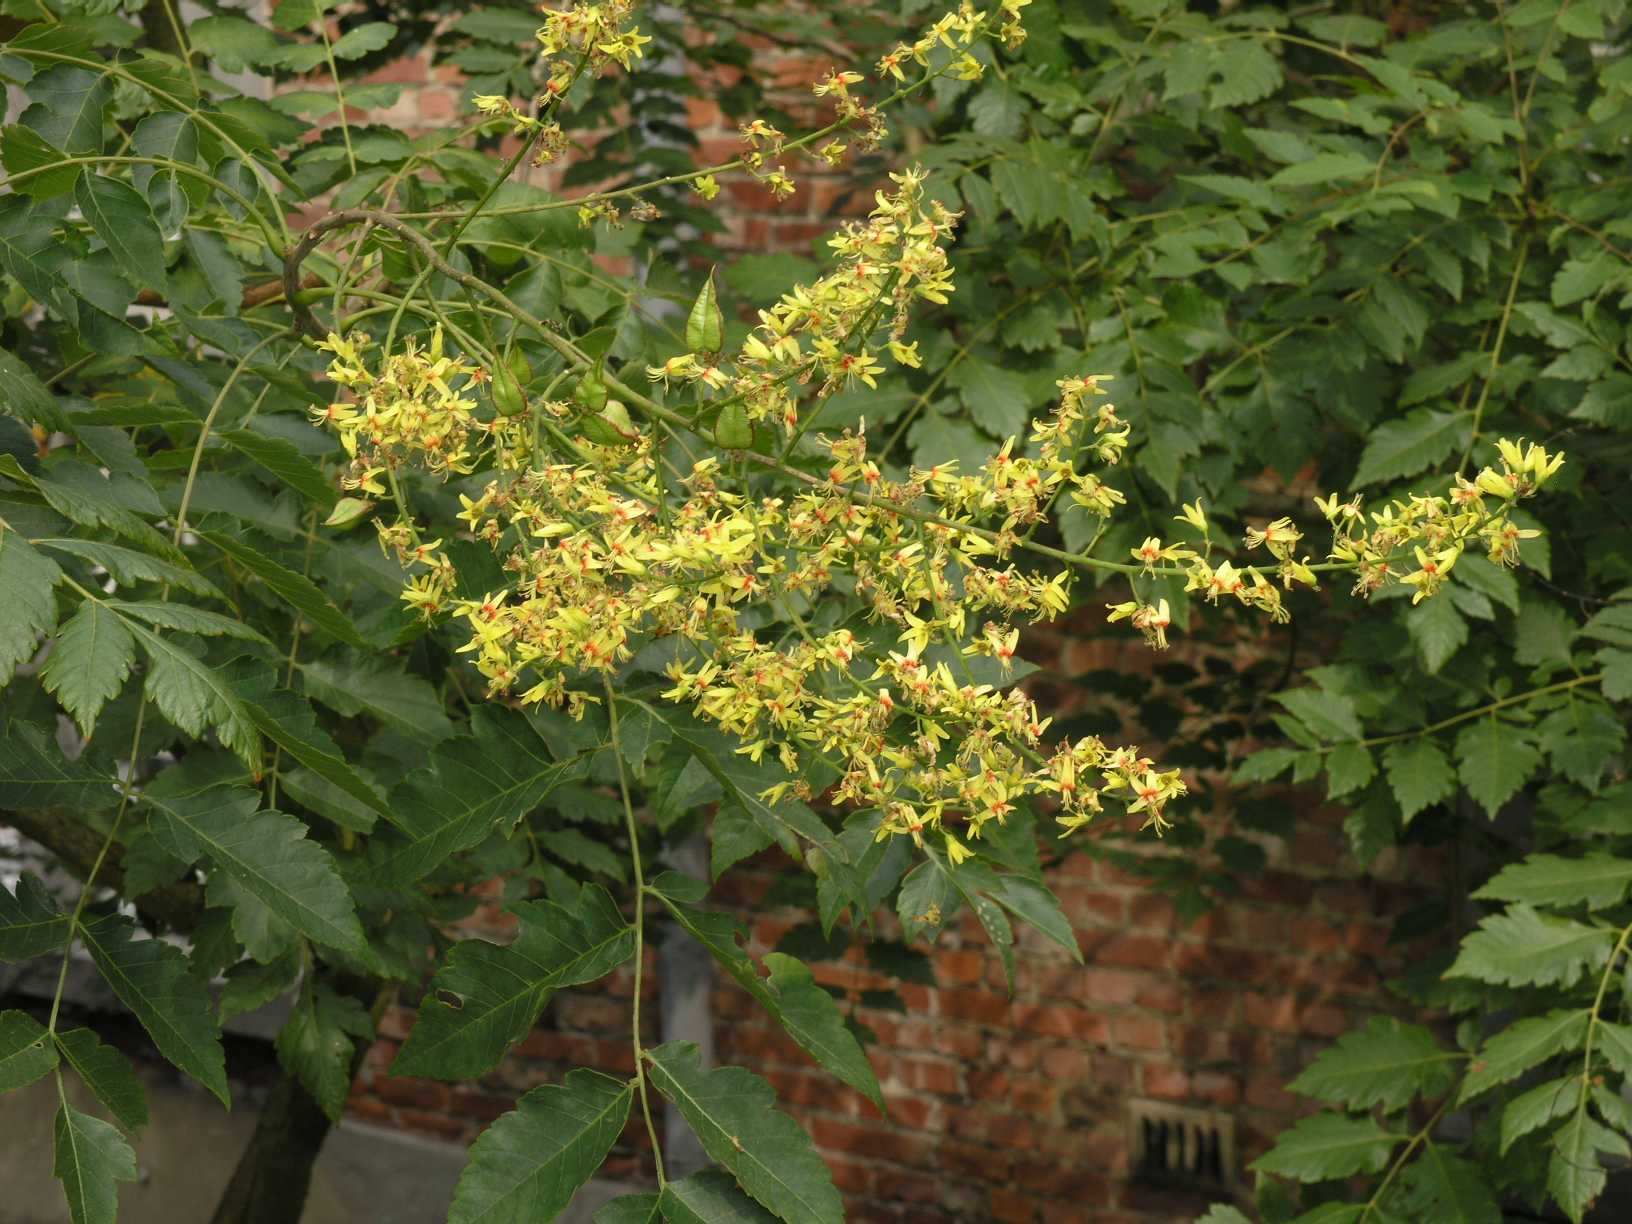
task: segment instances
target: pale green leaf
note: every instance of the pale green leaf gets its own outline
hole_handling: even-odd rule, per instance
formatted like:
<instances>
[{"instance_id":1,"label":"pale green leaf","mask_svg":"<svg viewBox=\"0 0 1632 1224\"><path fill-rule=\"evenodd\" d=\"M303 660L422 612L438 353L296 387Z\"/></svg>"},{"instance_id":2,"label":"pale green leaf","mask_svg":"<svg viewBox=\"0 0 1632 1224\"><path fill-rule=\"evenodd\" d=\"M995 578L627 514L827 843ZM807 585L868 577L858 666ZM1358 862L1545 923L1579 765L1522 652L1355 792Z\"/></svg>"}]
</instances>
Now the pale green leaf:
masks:
<instances>
[{"instance_id":1,"label":"pale green leaf","mask_svg":"<svg viewBox=\"0 0 1632 1224\"><path fill-rule=\"evenodd\" d=\"M224 745L252 768L259 766L260 738L246 707L226 684L219 671L182 647L138 624L127 625L144 648L150 663L144 691L171 723L195 737L202 737L207 730L215 730Z\"/></svg>"},{"instance_id":2,"label":"pale green leaf","mask_svg":"<svg viewBox=\"0 0 1632 1224\"><path fill-rule=\"evenodd\" d=\"M1584 1109L1578 1109L1554 1135L1547 1173L1547 1189L1570 1219L1578 1224L1603 1191L1607 1181L1607 1172L1600 1157L1608 1157L1619 1162L1632 1154L1632 1149L1625 1136L1605 1126Z\"/></svg>"},{"instance_id":3,"label":"pale green leaf","mask_svg":"<svg viewBox=\"0 0 1632 1224\"><path fill-rule=\"evenodd\" d=\"M81 213L107 247L121 271L136 286L163 289L167 286L163 241L146 200L128 184L104 175L88 173L80 178L74 194Z\"/></svg>"},{"instance_id":4,"label":"pale green leaf","mask_svg":"<svg viewBox=\"0 0 1632 1224\"><path fill-rule=\"evenodd\" d=\"M1473 898L1514 902L1540 907L1568 907L1584 903L1591 909L1599 909L1618 904L1632 887L1632 861L1596 851L1575 859L1553 855L1533 855L1507 866L1473 894Z\"/></svg>"},{"instance_id":5,"label":"pale green leaf","mask_svg":"<svg viewBox=\"0 0 1632 1224\"><path fill-rule=\"evenodd\" d=\"M1431 675L1436 673L1468 642L1469 632L1467 622L1449 597L1428 598L1405 613L1406 626L1426 672Z\"/></svg>"},{"instance_id":6,"label":"pale green leaf","mask_svg":"<svg viewBox=\"0 0 1632 1224\"><path fill-rule=\"evenodd\" d=\"M1467 429L1465 417L1455 413L1418 410L1403 418L1383 423L1372 430L1351 483L1358 488L1415 475L1449 456L1464 442Z\"/></svg>"},{"instance_id":7,"label":"pale green leaf","mask_svg":"<svg viewBox=\"0 0 1632 1224\"><path fill-rule=\"evenodd\" d=\"M1501 1150L1504 1155L1515 1141L1577 1107L1583 1087L1577 1076L1549 1080L1531 1088L1510 1100L1503 1109L1501 1120Z\"/></svg>"}]
</instances>

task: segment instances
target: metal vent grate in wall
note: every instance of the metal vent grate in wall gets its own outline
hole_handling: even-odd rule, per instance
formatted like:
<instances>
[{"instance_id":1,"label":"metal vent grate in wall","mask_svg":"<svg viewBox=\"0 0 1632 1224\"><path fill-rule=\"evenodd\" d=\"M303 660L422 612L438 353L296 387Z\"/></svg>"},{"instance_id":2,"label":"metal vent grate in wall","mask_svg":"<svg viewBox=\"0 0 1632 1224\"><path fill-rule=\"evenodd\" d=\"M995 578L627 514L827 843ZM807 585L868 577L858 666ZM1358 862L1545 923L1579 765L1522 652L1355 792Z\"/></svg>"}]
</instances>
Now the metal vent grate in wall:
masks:
<instances>
[{"instance_id":1,"label":"metal vent grate in wall","mask_svg":"<svg viewBox=\"0 0 1632 1224\"><path fill-rule=\"evenodd\" d=\"M1236 1177L1234 1119L1225 1113L1142 1100L1130 1100L1127 1104L1127 1127L1131 1174L1139 1179L1175 1186L1214 1191L1233 1191Z\"/></svg>"}]
</instances>

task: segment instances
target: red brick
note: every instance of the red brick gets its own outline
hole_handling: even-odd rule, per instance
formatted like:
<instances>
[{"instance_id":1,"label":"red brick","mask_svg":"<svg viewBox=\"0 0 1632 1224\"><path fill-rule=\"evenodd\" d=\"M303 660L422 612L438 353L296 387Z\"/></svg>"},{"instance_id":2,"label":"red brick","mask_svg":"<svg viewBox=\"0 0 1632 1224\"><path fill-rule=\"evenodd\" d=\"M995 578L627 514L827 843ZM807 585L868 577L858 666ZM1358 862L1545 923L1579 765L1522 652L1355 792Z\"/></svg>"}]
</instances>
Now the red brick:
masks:
<instances>
[{"instance_id":1,"label":"red brick","mask_svg":"<svg viewBox=\"0 0 1632 1224\"><path fill-rule=\"evenodd\" d=\"M378 1080L374 1086L375 1093L385 1101L400 1106L409 1106L432 1110L443 1110L448 1107L449 1091L447 1084L429 1080L408 1078L397 1078L386 1076Z\"/></svg>"},{"instance_id":2,"label":"red brick","mask_svg":"<svg viewBox=\"0 0 1632 1224\"><path fill-rule=\"evenodd\" d=\"M1165 1049L1167 1044L1165 1024L1152 1018L1133 1014L1115 1016L1111 1021L1111 1040L1114 1044L1135 1049Z\"/></svg>"},{"instance_id":3,"label":"red brick","mask_svg":"<svg viewBox=\"0 0 1632 1224\"><path fill-rule=\"evenodd\" d=\"M1087 1051L1074 1046L1050 1048L1042 1052L1039 1061L1041 1071L1052 1080L1070 1082L1084 1080L1090 1073L1090 1057Z\"/></svg>"},{"instance_id":4,"label":"red brick","mask_svg":"<svg viewBox=\"0 0 1632 1224\"><path fill-rule=\"evenodd\" d=\"M1144 935L1121 933L1098 939L1090 937L1084 939L1086 957L1091 964L1143 969L1160 969L1167 965L1171 943L1167 941Z\"/></svg>"},{"instance_id":5,"label":"red brick","mask_svg":"<svg viewBox=\"0 0 1632 1224\"><path fill-rule=\"evenodd\" d=\"M942 1013L948 1017L992 1025L1003 1024L1010 1019L1010 1004L1004 996L985 990L942 990L939 995Z\"/></svg>"},{"instance_id":6,"label":"red brick","mask_svg":"<svg viewBox=\"0 0 1632 1224\"><path fill-rule=\"evenodd\" d=\"M1015 1190L996 1188L991 1192L988 1204L989 1217L1000 1224L1032 1224L1035 1218L1035 1210L1030 1200Z\"/></svg>"},{"instance_id":7,"label":"red brick","mask_svg":"<svg viewBox=\"0 0 1632 1224\"><path fill-rule=\"evenodd\" d=\"M1297 1003L1292 996L1271 996L1247 991L1242 997L1243 1012L1246 1023L1256 1028L1268 1029L1279 1032L1296 1032L1298 1028Z\"/></svg>"},{"instance_id":8,"label":"red brick","mask_svg":"<svg viewBox=\"0 0 1632 1224\"><path fill-rule=\"evenodd\" d=\"M893 1076L907 1087L944 1096L959 1093L958 1072L952 1065L927 1059L899 1058L892 1065Z\"/></svg>"},{"instance_id":9,"label":"red brick","mask_svg":"<svg viewBox=\"0 0 1632 1224\"><path fill-rule=\"evenodd\" d=\"M1239 1077L1217 1071L1197 1071L1191 1077L1191 1093L1199 1099L1219 1106L1230 1107L1239 1103L1241 1096L1241 1086Z\"/></svg>"},{"instance_id":10,"label":"red brick","mask_svg":"<svg viewBox=\"0 0 1632 1224\"><path fill-rule=\"evenodd\" d=\"M1191 1092L1190 1076L1181 1068L1160 1064L1146 1063L1141 1068L1141 1091L1145 1096L1163 1100L1181 1101L1187 1099Z\"/></svg>"},{"instance_id":11,"label":"red brick","mask_svg":"<svg viewBox=\"0 0 1632 1224\"><path fill-rule=\"evenodd\" d=\"M981 981L986 971L986 958L984 954L972 949L947 949L937 953L934 958L935 973L938 982L968 985Z\"/></svg>"}]
</instances>

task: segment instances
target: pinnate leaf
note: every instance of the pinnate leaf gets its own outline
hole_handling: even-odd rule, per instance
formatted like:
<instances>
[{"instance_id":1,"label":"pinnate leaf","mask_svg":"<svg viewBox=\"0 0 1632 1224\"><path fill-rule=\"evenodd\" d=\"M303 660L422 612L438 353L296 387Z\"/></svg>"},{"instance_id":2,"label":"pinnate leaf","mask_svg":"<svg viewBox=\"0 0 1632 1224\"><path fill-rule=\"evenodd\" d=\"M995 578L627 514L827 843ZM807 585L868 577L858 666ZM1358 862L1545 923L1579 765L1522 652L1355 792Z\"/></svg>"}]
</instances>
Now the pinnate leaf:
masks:
<instances>
[{"instance_id":1,"label":"pinnate leaf","mask_svg":"<svg viewBox=\"0 0 1632 1224\"><path fill-rule=\"evenodd\" d=\"M1586 972L1602 968L1615 944L1614 931L1543 913L1524 905L1513 905L1504 913L1488 916L1464 939L1457 959L1446 976L1472 978L1495 985L1524 986L1573 985Z\"/></svg>"},{"instance_id":2,"label":"pinnate leaf","mask_svg":"<svg viewBox=\"0 0 1632 1224\"><path fill-rule=\"evenodd\" d=\"M792 1119L774 1108L774 1092L765 1080L740 1067L704 1070L696 1046L688 1042L672 1042L645 1052L653 1085L680 1109L710 1157L734 1174L742 1188L785 1224L833 1224L844 1219L843 1205L829 1171L806 1134Z\"/></svg>"},{"instance_id":3,"label":"pinnate leaf","mask_svg":"<svg viewBox=\"0 0 1632 1224\"><path fill-rule=\"evenodd\" d=\"M1556 1010L1543 1016L1519 1020L1492 1036L1485 1044L1464 1079L1457 1103L1465 1103L1491 1088L1516 1078L1555 1055L1580 1048L1588 1030L1590 1014L1585 1008Z\"/></svg>"},{"instance_id":4,"label":"pinnate leaf","mask_svg":"<svg viewBox=\"0 0 1632 1224\"><path fill-rule=\"evenodd\" d=\"M93 1029L79 1028L57 1034L57 1044L63 1059L81 1078L97 1098L127 1130L134 1132L147 1125L149 1115L145 1094L129 1059L119 1051L103 1043Z\"/></svg>"},{"instance_id":5,"label":"pinnate leaf","mask_svg":"<svg viewBox=\"0 0 1632 1224\"><path fill-rule=\"evenodd\" d=\"M0 687L9 683L16 666L34 655L40 636L50 631L57 623L53 587L62 575L56 563L36 550L14 530L0 525L0 591L6 592L6 611L0 618Z\"/></svg>"},{"instance_id":6,"label":"pinnate leaf","mask_svg":"<svg viewBox=\"0 0 1632 1224\"><path fill-rule=\"evenodd\" d=\"M40 674L43 685L58 698L87 738L91 735L102 707L122 689L135 658L135 640L118 615L102 602L88 598L61 628Z\"/></svg>"},{"instance_id":7,"label":"pinnate leaf","mask_svg":"<svg viewBox=\"0 0 1632 1224\"><path fill-rule=\"evenodd\" d=\"M1289 1085L1290 1090L1359 1111L1381 1105L1386 1113L1402 1109L1414 1096L1437 1097L1449 1089L1455 1077L1452 1056L1441 1050L1433 1035L1421 1025L1405 1023L1391 1017L1374 1017L1364 1030L1351 1031L1326 1050Z\"/></svg>"},{"instance_id":8,"label":"pinnate leaf","mask_svg":"<svg viewBox=\"0 0 1632 1224\"><path fill-rule=\"evenodd\" d=\"M14 1010L0 1011L0 1095L21 1088L50 1072L58 1063L57 1050L46 1028L26 1013Z\"/></svg>"},{"instance_id":9,"label":"pinnate leaf","mask_svg":"<svg viewBox=\"0 0 1632 1224\"><path fill-rule=\"evenodd\" d=\"M83 1113L64 1103L56 1114L53 1172L63 1185L73 1224L115 1224L117 1217L118 1182L136 1180L137 1172L135 1154L116 1127L91 1115Z\"/></svg>"},{"instance_id":10,"label":"pinnate leaf","mask_svg":"<svg viewBox=\"0 0 1632 1224\"><path fill-rule=\"evenodd\" d=\"M508 947L472 939L453 946L424 997L418 1020L392 1066L392 1074L455 1079L480 1075L497 1064L508 1046L530 1033L540 1011L557 989L597 980L633 955L633 931L607 892L599 886L586 886L561 900L522 901L511 908L521 922L517 937Z\"/></svg>"},{"instance_id":11,"label":"pinnate leaf","mask_svg":"<svg viewBox=\"0 0 1632 1224\"><path fill-rule=\"evenodd\" d=\"M1386 1165L1395 1146L1404 1141L1404 1137L1385 1131L1371 1116L1354 1117L1332 1112L1323 1112L1306 1118L1280 1135L1274 1147L1250 1166L1254 1170L1288 1177L1301 1182L1313 1182L1345 1177L1360 1173L1377 1173Z\"/></svg>"},{"instance_id":12,"label":"pinnate leaf","mask_svg":"<svg viewBox=\"0 0 1632 1224\"><path fill-rule=\"evenodd\" d=\"M162 939L134 940L135 924L121 915L111 915L81 924L81 936L104 981L135 1016L167 1059L209 1089L225 1105L230 1105L219 1027L207 988L191 973L184 953Z\"/></svg>"},{"instance_id":13,"label":"pinnate leaf","mask_svg":"<svg viewBox=\"0 0 1632 1224\"><path fill-rule=\"evenodd\" d=\"M1566 858L1555 855L1532 855L1517 863L1510 864L1473 894L1474 898L1512 902L1541 907L1568 907L1585 903L1589 909L1599 909L1618 904L1632 887L1632 861L1596 851L1579 858Z\"/></svg>"},{"instance_id":14,"label":"pinnate leaf","mask_svg":"<svg viewBox=\"0 0 1632 1224\"><path fill-rule=\"evenodd\" d=\"M562 1085L544 1085L529 1092L475 1141L455 1192L448 1224L528 1224L555 1219L600 1166L628 1119L633 1095L632 1084L580 1067L569 1072Z\"/></svg>"},{"instance_id":15,"label":"pinnate leaf","mask_svg":"<svg viewBox=\"0 0 1632 1224\"><path fill-rule=\"evenodd\" d=\"M143 801L150 806L149 825L164 850L186 863L207 856L216 868L267 907L276 916L317 943L367 958L367 944L349 891L327 850L307 837L304 824L292 816L260 807L261 793L248 787L222 786L184 795L162 775L144 792Z\"/></svg>"}]
</instances>

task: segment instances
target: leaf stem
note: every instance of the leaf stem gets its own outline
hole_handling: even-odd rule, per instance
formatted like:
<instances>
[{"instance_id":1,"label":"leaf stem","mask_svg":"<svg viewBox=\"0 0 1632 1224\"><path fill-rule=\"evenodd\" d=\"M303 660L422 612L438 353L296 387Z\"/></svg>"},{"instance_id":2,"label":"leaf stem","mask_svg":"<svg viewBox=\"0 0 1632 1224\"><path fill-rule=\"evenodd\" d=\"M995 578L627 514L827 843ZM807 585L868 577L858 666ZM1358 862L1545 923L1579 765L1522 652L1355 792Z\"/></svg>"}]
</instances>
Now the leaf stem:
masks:
<instances>
[{"instance_id":1,"label":"leaf stem","mask_svg":"<svg viewBox=\"0 0 1632 1224\"><path fill-rule=\"evenodd\" d=\"M616 695L610 677L606 676L603 681L609 719L611 747L617 770L627 832L635 894L633 919L634 941L631 1036L635 1067L635 1079L647 1131L650 1139L657 1181L660 1188L666 1184L661 1147L650 1104L642 1041L641 1016L644 957L644 915L646 891L639 837L621 745Z\"/></svg>"}]
</instances>

